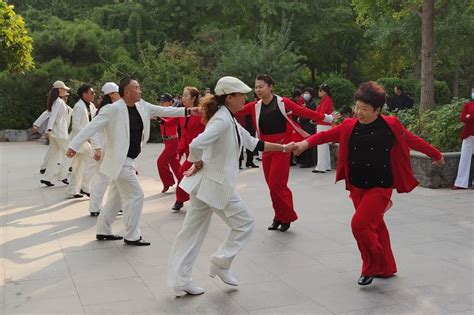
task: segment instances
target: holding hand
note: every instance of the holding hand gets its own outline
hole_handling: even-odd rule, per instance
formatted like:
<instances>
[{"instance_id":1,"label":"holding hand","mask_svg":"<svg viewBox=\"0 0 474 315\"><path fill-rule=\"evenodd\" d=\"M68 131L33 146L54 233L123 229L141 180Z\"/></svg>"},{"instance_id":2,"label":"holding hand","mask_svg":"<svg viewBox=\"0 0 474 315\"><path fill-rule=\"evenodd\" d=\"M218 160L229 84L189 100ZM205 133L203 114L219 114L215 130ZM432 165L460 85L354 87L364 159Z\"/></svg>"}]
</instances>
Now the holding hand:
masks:
<instances>
[{"instance_id":1,"label":"holding hand","mask_svg":"<svg viewBox=\"0 0 474 315\"><path fill-rule=\"evenodd\" d=\"M200 109L199 107L192 107L188 108L188 109L191 115L197 116L201 116Z\"/></svg>"},{"instance_id":2,"label":"holding hand","mask_svg":"<svg viewBox=\"0 0 474 315\"><path fill-rule=\"evenodd\" d=\"M101 153L101 149L99 148L94 150L94 154L93 159L97 161L100 161L102 155Z\"/></svg>"},{"instance_id":3,"label":"holding hand","mask_svg":"<svg viewBox=\"0 0 474 315\"><path fill-rule=\"evenodd\" d=\"M32 131L33 133L37 133L38 131L38 126L33 125L32 127Z\"/></svg>"},{"instance_id":4,"label":"holding hand","mask_svg":"<svg viewBox=\"0 0 474 315\"><path fill-rule=\"evenodd\" d=\"M76 153L76 151L72 150L74 149L68 148L68 150L66 154L67 157L70 158L74 157Z\"/></svg>"},{"instance_id":5,"label":"holding hand","mask_svg":"<svg viewBox=\"0 0 474 315\"><path fill-rule=\"evenodd\" d=\"M432 162L433 165L439 167L441 167L445 165L445 162L444 157L441 157L439 160L435 161Z\"/></svg>"},{"instance_id":6,"label":"holding hand","mask_svg":"<svg viewBox=\"0 0 474 315\"><path fill-rule=\"evenodd\" d=\"M298 156L299 155L304 151L307 149L308 149L309 145L307 141L303 140L303 141L295 143L293 146L294 146L293 151L294 154Z\"/></svg>"},{"instance_id":7,"label":"holding hand","mask_svg":"<svg viewBox=\"0 0 474 315\"><path fill-rule=\"evenodd\" d=\"M333 117L333 119L337 119L341 117L341 114L335 111L334 110L331 114Z\"/></svg>"}]
</instances>

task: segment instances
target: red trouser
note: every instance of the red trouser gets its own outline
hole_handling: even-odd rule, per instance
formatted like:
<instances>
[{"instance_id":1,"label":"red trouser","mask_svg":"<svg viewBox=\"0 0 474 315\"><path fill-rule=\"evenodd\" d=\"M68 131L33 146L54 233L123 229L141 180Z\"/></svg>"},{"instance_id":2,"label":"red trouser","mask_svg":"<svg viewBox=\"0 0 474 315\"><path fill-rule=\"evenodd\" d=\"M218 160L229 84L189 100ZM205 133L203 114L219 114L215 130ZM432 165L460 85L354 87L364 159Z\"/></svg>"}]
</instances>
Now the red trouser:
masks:
<instances>
[{"instance_id":1,"label":"red trouser","mask_svg":"<svg viewBox=\"0 0 474 315\"><path fill-rule=\"evenodd\" d=\"M180 166L181 166L179 161L177 152L178 144L178 139L164 140L165 147L160 155L157 160L157 166L159 175L162 181L164 186L173 186L175 183L173 175L173 172L177 179L178 178L178 174Z\"/></svg>"},{"instance_id":2,"label":"red trouser","mask_svg":"<svg viewBox=\"0 0 474 315\"><path fill-rule=\"evenodd\" d=\"M393 188L382 188L362 189L355 187L351 188L350 196L353 202L355 209L351 224L353 234L357 242L361 255L363 261L361 274L365 276L389 276L397 272L395 260L391 248L389 234L383 219L384 213L392 194Z\"/></svg>"},{"instance_id":3,"label":"red trouser","mask_svg":"<svg viewBox=\"0 0 474 315\"><path fill-rule=\"evenodd\" d=\"M262 152L262 163L265 179L270 190L270 194L275 214L274 216L274 220L284 223L289 223L297 220L298 216L294 209L293 204L292 193L287 185L289 176L290 164L290 153L276 152ZM285 141L285 135L279 134L274 135L262 135L261 140L278 143L286 143L289 141Z\"/></svg>"},{"instance_id":4,"label":"red trouser","mask_svg":"<svg viewBox=\"0 0 474 315\"><path fill-rule=\"evenodd\" d=\"M194 163L188 162L187 157L179 169L177 176L178 182L178 186L176 190L176 202L179 202L183 203L189 200L189 194L187 193L179 187L179 184L184 176L183 173L190 168L193 164Z\"/></svg>"}]
</instances>

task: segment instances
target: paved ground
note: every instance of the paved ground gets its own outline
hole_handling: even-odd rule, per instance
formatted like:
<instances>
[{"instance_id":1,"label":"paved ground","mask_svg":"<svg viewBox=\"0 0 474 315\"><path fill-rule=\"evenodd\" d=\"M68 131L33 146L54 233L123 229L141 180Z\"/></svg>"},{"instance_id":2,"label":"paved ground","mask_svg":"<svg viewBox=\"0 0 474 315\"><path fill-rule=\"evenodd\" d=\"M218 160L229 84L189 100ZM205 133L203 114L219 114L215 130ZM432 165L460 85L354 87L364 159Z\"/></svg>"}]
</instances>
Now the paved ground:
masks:
<instances>
[{"instance_id":1,"label":"paved ground","mask_svg":"<svg viewBox=\"0 0 474 315\"><path fill-rule=\"evenodd\" d=\"M174 193L160 194L161 182L157 180L155 157L163 147L156 144L147 145L139 160L140 179L145 191L145 206L141 221L143 237L153 242L149 248L125 247L122 242L95 242L95 218L88 216L88 200L64 200L64 185L48 188L40 187L38 169L47 146L31 143L0 143L0 206L0 313L137 313L286 314L378 314L391 313L442 314L473 314L473 231L474 191L433 190L418 188L410 194L394 195L395 205L386 216L399 271L396 277L383 280L376 279L370 287L360 287L356 283L360 270L360 257L350 230L350 221L353 210L342 184L334 184L334 173L314 175L307 169L293 168L290 181L300 219L286 233L265 230L272 217L268 191L260 169L245 170L240 175L238 190L256 216L256 230L248 246L236 259L232 269L241 284L235 289L207 276L209 257L227 233L227 227L215 217L194 270L194 280L207 290L203 296L175 298L166 284L166 264L172 240L180 228L185 211L177 214L170 211L174 198ZM116 233L123 228L122 219L117 219Z\"/></svg>"}]
</instances>

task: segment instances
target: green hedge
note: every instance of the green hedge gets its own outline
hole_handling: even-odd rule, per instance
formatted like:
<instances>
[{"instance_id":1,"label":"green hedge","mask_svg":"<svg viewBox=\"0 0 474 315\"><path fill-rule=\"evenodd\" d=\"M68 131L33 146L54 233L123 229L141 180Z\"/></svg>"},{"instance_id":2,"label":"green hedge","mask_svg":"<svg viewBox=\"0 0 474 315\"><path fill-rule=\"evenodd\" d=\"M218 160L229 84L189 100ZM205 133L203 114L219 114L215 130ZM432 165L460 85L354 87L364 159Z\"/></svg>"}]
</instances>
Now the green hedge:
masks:
<instances>
[{"instance_id":1,"label":"green hedge","mask_svg":"<svg viewBox=\"0 0 474 315\"><path fill-rule=\"evenodd\" d=\"M354 105L354 97L355 87L352 82L344 78L337 75L331 75L323 82L330 87L332 96L333 97L335 109L338 109L345 105L350 106Z\"/></svg>"},{"instance_id":2,"label":"green hedge","mask_svg":"<svg viewBox=\"0 0 474 315\"><path fill-rule=\"evenodd\" d=\"M463 125L459 119L460 114L464 105L468 101L465 99L453 99L452 103L436 107L434 110L420 111L417 107L404 111L400 111L394 113L409 130L418 135L443 152L455 152L460 151L461 144L460 135Z\"/></svg>"},{"instance_id":3,"label":"green hedge","mask_svg":"<svg viewBox=\"0 0 474 315\"><path fill-rule=\"evenodd\" d=\"M401 85L405 92L410 92L415 98L417 103L419 103L420 94L421 88L421 84L419 80L409 79L403 79L395 77L388 77L384 78L380 78L376 81L384 86L386 92L390 98L394 96L394 87L397 85ZM445 104L450 103L452 95L450 89L445 81L436 81L435 79L434 83L435 103L438 104Z\"/></svg>"}]
</instances>

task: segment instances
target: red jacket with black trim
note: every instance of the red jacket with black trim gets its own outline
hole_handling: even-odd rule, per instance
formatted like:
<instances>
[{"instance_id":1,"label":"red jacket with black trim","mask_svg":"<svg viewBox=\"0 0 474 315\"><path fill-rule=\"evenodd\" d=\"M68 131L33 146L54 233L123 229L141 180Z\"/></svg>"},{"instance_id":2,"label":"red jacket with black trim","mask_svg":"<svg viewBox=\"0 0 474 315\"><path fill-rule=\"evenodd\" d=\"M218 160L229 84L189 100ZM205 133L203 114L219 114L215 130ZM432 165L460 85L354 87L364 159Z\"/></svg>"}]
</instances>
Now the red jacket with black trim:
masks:
<instances>
[{"instance_id":1,"label":"red jacket with black trim","mask_svg":"<svg viewBox=\"0 0 474 315\"><path fill-rule=\"evenodd\" d=\"M394 134L395 140L390 153L391 168L393 176L393 184L395 189L400 193L410 192L418 185L418 181L414 177L410 162L410 149L422 152L436 161L442 158L441 153L435 148L419 137L408 131L395 116L380 116L385 120ZM343 179L345 180L347 190L351 190L351 185L349 180L349 167L348 163L349 157L349 140L357 120L353 118L347 118L339 125L329 130L317 133L306 139L310 147L320 144L331 142L339 143L339 155L337 165L336 182Z\"/></svg>"}]
</instances>

